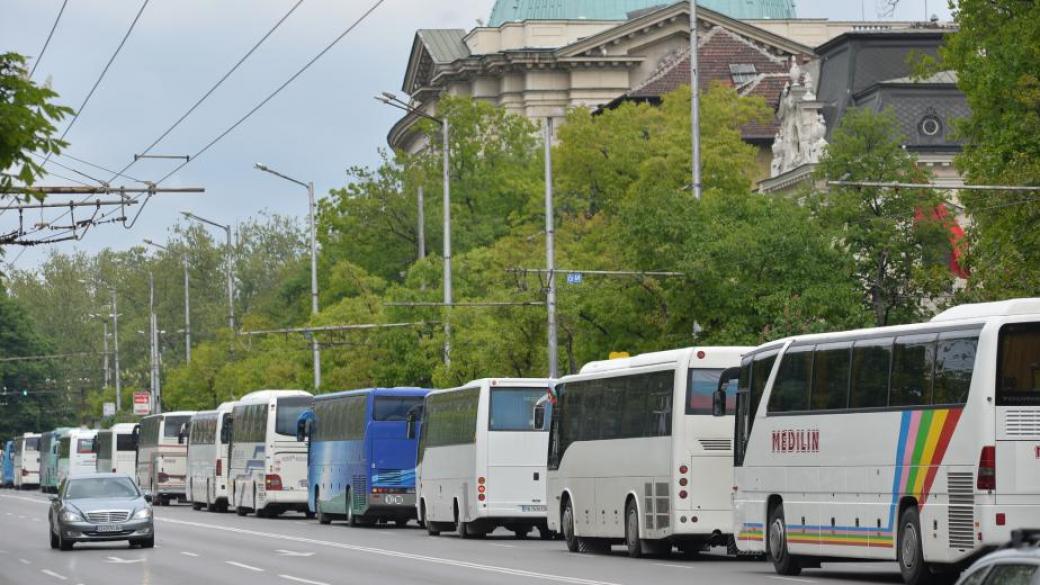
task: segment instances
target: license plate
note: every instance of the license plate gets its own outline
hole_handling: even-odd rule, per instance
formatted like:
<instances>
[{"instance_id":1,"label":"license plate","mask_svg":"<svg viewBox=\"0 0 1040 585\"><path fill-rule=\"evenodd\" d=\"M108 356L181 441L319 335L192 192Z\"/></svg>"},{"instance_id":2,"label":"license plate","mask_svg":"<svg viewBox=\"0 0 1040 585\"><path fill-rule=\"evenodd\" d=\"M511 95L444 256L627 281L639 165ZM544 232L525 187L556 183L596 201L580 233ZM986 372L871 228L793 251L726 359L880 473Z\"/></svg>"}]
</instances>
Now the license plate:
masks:
<instances>
[{"instance_id":1,"label":"license plate","mask_svg":"<svg viewBox=\"0 0 1040 585\"><path fill-rule=\"evenodd\" d=\"M520 507L522 512L547 512L547 506L543 505L521 505Z\"/></svg>"},{"instance_id":2,"label":"license plate","mask_svg":"<svg viewBox=\"0 0 1040 585\"><path fill-rule=\"evenodd\" d=\"M115 524L108 524L106 525L98 525L96 531L99 533L106 533L123 532L123 526Z\"/></svg>"}]
</instances>

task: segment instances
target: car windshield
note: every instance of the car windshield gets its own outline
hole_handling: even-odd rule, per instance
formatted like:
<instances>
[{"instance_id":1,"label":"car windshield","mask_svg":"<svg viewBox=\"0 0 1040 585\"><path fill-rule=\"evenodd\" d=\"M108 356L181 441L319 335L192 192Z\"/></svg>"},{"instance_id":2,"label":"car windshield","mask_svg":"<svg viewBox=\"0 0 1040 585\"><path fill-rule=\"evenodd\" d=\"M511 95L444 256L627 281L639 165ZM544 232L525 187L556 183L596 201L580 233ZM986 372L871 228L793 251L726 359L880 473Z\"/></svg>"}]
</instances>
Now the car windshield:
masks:
<instances>
[{"instance_id":1,"label":"car windshield","mask_svg":"<svg viewBox=\"0 0 1040 585\"><path fill-rule=\"evenodd\" d=\"M136 498L140 496L136 487L128 477L110 477L108 478L87 478L70 480L66 488L65 495L67 499L117 498Z\"/></svg>"}]
</instances>

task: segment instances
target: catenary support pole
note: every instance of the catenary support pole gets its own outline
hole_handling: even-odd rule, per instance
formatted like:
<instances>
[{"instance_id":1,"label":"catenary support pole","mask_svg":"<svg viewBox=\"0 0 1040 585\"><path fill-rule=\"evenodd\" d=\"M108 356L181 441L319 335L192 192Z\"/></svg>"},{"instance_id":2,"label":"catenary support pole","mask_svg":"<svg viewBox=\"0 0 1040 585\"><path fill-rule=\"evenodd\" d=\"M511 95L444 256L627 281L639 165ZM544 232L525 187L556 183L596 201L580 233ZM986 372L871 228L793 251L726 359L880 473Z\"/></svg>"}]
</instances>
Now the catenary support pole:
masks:
<instances>
[{"instance_id":1,"label":"catenary support pole","mask_svg":"<svg viewBox=\"0 0 1040 585\"><path fill-rule=\"evenodd\" d=\"M556 283L555 260L555 233L553 195L553 167L552 154L553 132L553 117L546 118L544 132L545 168L545 201L546 257L547 281L546 300L548 324L548 377L553 378L558 377L558 338L556 314Z\"/></svg>"}]
</instances>

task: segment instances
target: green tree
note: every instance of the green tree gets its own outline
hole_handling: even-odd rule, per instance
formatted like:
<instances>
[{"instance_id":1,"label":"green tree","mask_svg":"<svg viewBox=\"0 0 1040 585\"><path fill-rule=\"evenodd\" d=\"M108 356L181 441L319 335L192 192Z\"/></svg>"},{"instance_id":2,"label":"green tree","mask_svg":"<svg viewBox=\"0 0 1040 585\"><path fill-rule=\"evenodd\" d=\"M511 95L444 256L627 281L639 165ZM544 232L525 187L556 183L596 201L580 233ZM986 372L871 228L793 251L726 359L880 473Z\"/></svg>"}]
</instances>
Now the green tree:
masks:
<instances>
[{"instance_id":1,"label":"green tree","mask_svg":"<svg viewBox=\"0 0 1040 585\"><path fill-rule=\"evenodd\" d=\"M71 113L71 109L54 103L57 94L47 87L35 84L28 76L25 57L16 53L9 52L0 54L0 192L8 192L16 179L24 187L32 187L38 179L46 175L46 171L40 163L33 159L31 153L57 154L68 145L64 142L53 137L56 132L55 124Z\"/></svg>"},{"instance_id":2,"label":"green tree","mask_svg":"<svg viewBox=\"0 0 1040 585\"><path fill-rule=\"evenodd\" d=\"M47 379L52 376L56 370L54 362L49 360L0 361L0 437L10 437L43 428L51 428L70 418L61 396L45 388ZM8 297L4 290L0 287L0 356L7 358L39 356L48 354L50 350L45 340L38 334L34 325L22 306Z\"/></svg>"},{"instance_id":3,"label":"green tree","mask_svg":"<svg viewBox=\"0 0 1040 585\"><path fill-rule=\"evenodd\" d=\"M959 87L965 94L971 113L956 126L966 145L957 162L968 180L976 184L1040 185L1040 3L1014 0L960 0L953 15L958 27L942 49L940 62L932 67L957 71ZM1040 285L1040 235L1034 227L1040 219L1040 201L1020 193L962 192L961 198L972 221L969 229L970 245L968 257L972 275L969 281L969 290L973 299L990 300L1018 296L1034 296Z\"/></svg>"},{"instance_id":4,"label":"green tree","mask_svg":"<svg viewBox=\"0 0 1040 585\"><path fill-rule=\"evenodd\" d=\"M870 310L878 326L919 320L926 312L927 303L951 291L954 277L946 260L949 251L948 228L944 220L934 218L933 209L945 203L931 190L834 186L817 193L812 199L813 207L825 225L835 230L839 247L854 260L853 275L860 285L864 303ZM904 141L894 112L887 110L879 114L865 109L854 109L847 112L832 136L831 142L817 169L817 179L824 181L873 181L911 183L926 183L927 175L916 163L915 157L902 147Z\"/></svg>"}]
</instances>

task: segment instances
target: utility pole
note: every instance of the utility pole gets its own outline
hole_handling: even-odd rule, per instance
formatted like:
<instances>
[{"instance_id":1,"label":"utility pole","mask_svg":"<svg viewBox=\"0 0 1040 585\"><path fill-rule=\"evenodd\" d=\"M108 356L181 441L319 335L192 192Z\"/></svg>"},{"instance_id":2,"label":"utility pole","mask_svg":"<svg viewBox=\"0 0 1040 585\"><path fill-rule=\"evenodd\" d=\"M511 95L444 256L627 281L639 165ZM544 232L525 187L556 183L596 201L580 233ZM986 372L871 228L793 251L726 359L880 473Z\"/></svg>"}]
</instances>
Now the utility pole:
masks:
<instances>
[{"instance_id":1,"label":"utility pole","mask_svg":"<svg viewBox=\"0 0 1040 585\"><path fill-rule=\"evenodd\" d=\"M548 378L556 378L558 374L558 338L556 312L555 236L553 194L553 163L552 159L553 117L546 118L544 133L545 165L546 266L547 274L547 283L546 300L548 323Z\"/></svg>"},{"instance_id":2,"label":"utility pole","mask_svg":"<svg viewBox=\"0 0 1040 585\"><path fill-rule=\"evenodd\" d=\"M161 398L160 377L158 357L158 332L157 319L154 307L154 299L155 295L154 286L154 277L153 273L149 272L149 289L150 341L151 367L151 388L153 408L152 412L155 414L161 414Z\"/></svg>"},{"instance_id":3,"label":"utility pole","mask_svg":"<svg viewBox=\"0 0 1040 585\"><path fill-rule=\"evenodd\" d=\"M121 377L119 351L118 324L117 297L114 287L111 291L112 303L113 334L114 350L114 358L116 398L116 409L118 413L121 409Z\"/></svg>"},{"instance_id":4,"label":"utility pole","mask_svg":"<svg viewBox=\"0 0 1040 585\"><path fill-rule=\"evenodd\" d=\"M234 299L233 268L233 255L232 226L229 224L225 225L201 217L186 211L179 212L187 218L216 227L225 231L226 239L226 273L229 317L228 315L229 328L234 332L235 328Z\"/></svg>"},{"instance_id":5,"label":"utility pole","mask_svg":"<svg viewBox=\"0 0 1040 585\"><path fill-rule=\"evenodd\" d=\"M697 18L697 7L696 0L690 0L690 41L691 47L690 56L691 78L691 110L692 132L692 188L695 200L700 200L702 196L700 141L699 83L699 40Z\"/></svg>"},{"instance_id":6,"label":"utility pole","mask_svg":"<svg viewBox=\"0 0 1040 585\"><path fill-rule=\"evenodd\" d=\"M103 371L104 387L108 387L110 383L109 366L109 350L108 337L109 337L107 321L103 321L103 349L104 353L103 360Z\"/></svg>"},{"instance_id":7,"label":"utility pole","mask_svg":"<svg viewBox=\"0 0 1040 585\"><path fill-rule=\"evenodd\" d=\"M190 268L187 250L183 257L184 281L184 285L185 327L184 331L185 335L185 351L186 363L191 364L191 358L190 296ZM168 253L170 252L169 248L165 246L145 238L144 242L149 245Z\"/></svg>"},{"instance_id":8,"label":"utility pole","mask_svg":"<svg viewBox=\"0 0 1040 585\"><path fill-rule=\"evenodd\" d=\"M418 240L418 258L421 262L426 256L425 225L424 202L424 186L419 185L417 195L417 202L418 206L417 210L418 222L417 226Z\"/></svg>"}]
</instances>

